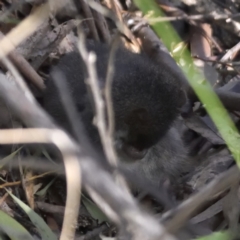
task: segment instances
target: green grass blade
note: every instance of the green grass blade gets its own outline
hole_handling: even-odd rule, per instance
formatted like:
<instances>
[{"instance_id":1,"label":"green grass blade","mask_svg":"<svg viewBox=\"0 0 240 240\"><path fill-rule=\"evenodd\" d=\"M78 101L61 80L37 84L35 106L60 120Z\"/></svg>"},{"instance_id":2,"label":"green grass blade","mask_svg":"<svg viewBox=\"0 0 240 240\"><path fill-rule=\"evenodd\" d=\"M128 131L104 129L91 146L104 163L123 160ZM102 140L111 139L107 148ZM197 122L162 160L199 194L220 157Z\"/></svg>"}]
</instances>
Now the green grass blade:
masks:
<instances>
[{"instance_id":1,"label":"green grass blade","mask_svg":"<svg viewBox=\"0 0 240 240\"><path fill-rule=\"evenodd\" d=\"M17 240L21 239L28 240L33 240L33 238L27 230L19 223L14 219L4 212L0 210L0 231L5 233L11 240Z\"/></svg>"},{"instance_id":2,"label":"green grass blade","mask_svg":"<svg viewBox=\"0 0 240 240\"><path fill-rule=\"evenodd\" d=\"M82 193L82 201L84 205L90 214L93 218L98 220L100 224L101 223L105 221L109 221L109 220L106 216L101 210L102 209L99 209L97 205L85 196Z\"/></svg>"},{"instance_id":3,"label":"green grass blade","mask_svg":"<svg viewBox=\"0 0 240 240\"><path fill-rule=\"evenodd\" d=\"M22 209L28 216L33 224L35 225L38 230L39 234L41 235L42 239L55 240L57 240L57 237L51 230L42 218L28 206L6 189L6 190L13 199Z\"/></svg>"}]
</instances>

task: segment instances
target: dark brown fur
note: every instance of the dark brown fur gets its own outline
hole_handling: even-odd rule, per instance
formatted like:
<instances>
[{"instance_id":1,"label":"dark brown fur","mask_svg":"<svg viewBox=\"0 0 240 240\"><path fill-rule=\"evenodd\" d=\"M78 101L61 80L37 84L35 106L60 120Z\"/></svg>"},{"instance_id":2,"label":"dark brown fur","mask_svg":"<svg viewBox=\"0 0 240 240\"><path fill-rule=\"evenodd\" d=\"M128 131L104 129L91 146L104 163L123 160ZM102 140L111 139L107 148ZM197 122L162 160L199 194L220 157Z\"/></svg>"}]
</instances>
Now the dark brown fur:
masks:
<instances>
[{"instance_id":1,"label":"dark brown fur","mask_svg":"<svg viewBox=\"0 0 240 240\"><path fill-rule=\"evenodd\" d=\"M170 177L176 177L186 170L186 152L177 128L175 127L174 123L179 115L179 110L185 100L185 96L179 86L177 79L162 66L157 66L153 63L146 56L135 54L120 48L117 52L115 62L115 72L112 87L112 94L115 119L115 145L119 158L123 164L127 166L131 171L136 172L149 179L154 184L158 186L162 175L166 175ZM74 52L64 56L59 62L57 66L53 68L52 72L59 71L66 77L70 92L75 102L81 119L93 144L98 148L101 146L97 130L92 123L94 114L90 99L85 86L84 64L79 54ZM71 127L68 121L62 105L60 103L57 89L51 76L50 77L44 99L44 106L46 109L60 125L73 134ZM109 52L108 46L102 44L90 45L89 48L97 53L97 70L100 86L104 86L106 74Z\"/></svg>"}]
</instances>

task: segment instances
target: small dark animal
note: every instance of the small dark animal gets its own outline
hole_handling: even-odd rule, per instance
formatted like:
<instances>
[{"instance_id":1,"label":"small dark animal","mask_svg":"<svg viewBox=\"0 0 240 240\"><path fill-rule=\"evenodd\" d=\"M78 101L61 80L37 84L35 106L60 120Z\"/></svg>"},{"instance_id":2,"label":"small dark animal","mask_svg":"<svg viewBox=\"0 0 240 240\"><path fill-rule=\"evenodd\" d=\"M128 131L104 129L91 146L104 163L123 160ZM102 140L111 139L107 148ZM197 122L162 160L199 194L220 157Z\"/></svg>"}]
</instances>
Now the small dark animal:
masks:
<instances>
[{"instance_id":1,"label":"small dark animal","mask_svg":"<svg viewBox=\"0 0 240 240\"><path fill-rule=\"evenodd\" d=\"M152 182L155 186L159 185L162 176L167 176L173 179L180 175L187 167L186 154L176 123L179 113L181 107L185 101L185 96L179 85L178 81L165 65L159 66L155 65L148 57L142 54L135 54L122 48L118 48L114 63L115 69L112 87L112 96L114 113L115 129L114 140L117 153L121 163L132 171L138 173ZM59 71L64 75L67 80L71 95L76 105L79 115L88 134L94 146L101 151L101 142L97 131L93 123L94 111L91 103L92 103L85 84L86 74L85 65L78 52L72 52L62 57L57 65L52 69L52 73ZM64 128L74 136L72 129L60 100L58 92L53 80L53 74L51 74L47 84L47 90L44 97L44 107L60 126ZM104 86L107 70L108 59L110 50L108 46L103 44L89 44L88 49L95 52L97 56L96 68L100 87Z\"/></svg>"}]
</instances>

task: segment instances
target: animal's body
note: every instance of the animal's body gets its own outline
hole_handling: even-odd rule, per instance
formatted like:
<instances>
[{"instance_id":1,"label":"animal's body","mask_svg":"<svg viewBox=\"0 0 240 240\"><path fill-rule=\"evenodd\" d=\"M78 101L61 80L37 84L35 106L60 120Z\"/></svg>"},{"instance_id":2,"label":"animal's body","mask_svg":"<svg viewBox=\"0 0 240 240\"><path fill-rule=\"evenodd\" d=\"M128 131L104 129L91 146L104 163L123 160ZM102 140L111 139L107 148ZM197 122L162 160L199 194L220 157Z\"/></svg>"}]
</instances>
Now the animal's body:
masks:
<instances>
[{"instance_id":1,"label":"animal's body","mask_svg":"<svg viewBox=\"0 0 240 240\"><path fill-rule=\"evenodd\" d=\"M176 123L180 109L185 100L185 96L179 85L178 80L163 66L157 66L146 56L132 53L119 47L114 63L115 69L112 86L112 96L114 113L115 129L114 139L116 149L120 162L134 173L139 173L142 177L146 178L156 186L160 184L162 176L167 176L173 179L178 177L181 173L185 171L188 164L186 160L186 151L184 147ZM65 76L70 90L70 94L74 100L80 117L85 128L95 148L101 151L101 145L97 130L93 124L94 111L91 102L85 83L86 78L85 73L84 63L78 52L72 52L62 57L57 65L52 69L52 73L59 70ZM44 100L44 107L56 121L58 124L74 135L60 100L57 89L50 73ZM95 51L97 58L96 68L100 87L104 87L106 76L109 53L108 46L101 44L88 45L89 50Z\"/></svg>"}]
</instances>

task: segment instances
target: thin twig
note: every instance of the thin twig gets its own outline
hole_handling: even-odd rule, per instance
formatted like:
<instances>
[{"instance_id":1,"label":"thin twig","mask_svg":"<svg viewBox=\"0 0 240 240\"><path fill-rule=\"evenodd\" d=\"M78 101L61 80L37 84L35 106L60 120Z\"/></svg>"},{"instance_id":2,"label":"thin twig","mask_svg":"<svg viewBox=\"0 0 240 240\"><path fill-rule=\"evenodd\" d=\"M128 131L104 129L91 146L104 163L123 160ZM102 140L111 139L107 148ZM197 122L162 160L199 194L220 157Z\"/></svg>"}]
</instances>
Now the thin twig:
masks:
<instances>
[{"instance_id":1,"label":"thin twig","mask_svg":"<svg viewBox=\"0 0 240 240\"><path fill-rule=\"evenodd\" d=\"M86 22L88 26L92 36L96 41L99 41L99 37L95 23L91 10L89 7L89 5L83 0L74 0L75 5L79 13L83 10L85 18L90 19ZM80 6L81 4L81 8Z\"/></svg>"},{"instance_id":2,"label":"thin twig","mask_svg":"<svg viewBox=\"0 0 240 240\"><path fill-rule=\"evenodd\" d=\"M107 133L107 127L105 119L105 110L104 101L101 95L99 87L97 74L95 65L96 61L96 56L94 52L92 52L88 53L85 47L85 37L82 31L80 29L79 34L79 50L82 57L86 65L88 71L88 75L87 84L89 84L92 94L94 101L96 112L96 123L95 123L98 129L100 135L104 150L108 160L112 166L117 166L117 159L114 150L112 142L109 135Z\"/></svg>"},{"instance_id":3,"label":"thin twig","mask_svg":"<svg viewBox=\"0 0 240 240\"><path fill-rule=\"evenodd\" d=\"M5 66L11 73L12 74L14 79L14 83L18 86L28 99L29 100L32 102L36 101L32 93L29 89L27 85L22 77L19 73L15 66L9 61L7 57L6 57L0 47L0 55L2 55L3 56L1 60L2 62Z\"/></svg>"},{"instance_id":4,"label":"thin twig","mask_svg":"<svg viewBox=\"0 0 240 240\"><path fill-rule=\"evenodd\" d=\"M35 176L34 176L31 177L23 180L26 182L32 181L36 179L41 178L49 174L55 173L55 171L49 171L47 172L46 172L42 174ZM3 188L12 186L16 186L21 184L21 181L17 181L13 182L7 182L3 184L0 185L0 188Z\"/></svg>"},{"instance_id":5,"label":"thin twig","mask_svg":"<svg viewBox=\"0 0 240 240\"><path fill-rule=\"evenodd\" d=\"M45 89L45 87L44 83L42 79L32 67L26 60L23 56L15 51L11 51L13 52L9 53L9 57L12 61L25 76L37 87L41 90ZM2 39L4 38L4 34L0 31L0 39Z\"/></svg>"},{"instance_id":6,"label":"thin twig","mask_svg":"<svg viewBox=\"0 0 240 240\"><path fill-rule=\"evenodd\" d=\"M117 35L114 40L112 44L112 45L109 57L107 72L106 78L105 89L105 93L106 103L108 118L108 134L111 139L112 143L113 141L113 137L115 125L114 127L114 115L112 99L112 94L111 88L112 90L112 85L114 73L114 60L119 41L119 36Z\"/></svg>"},{"instance_id":7,"label":"thin twig","mask_svg":"<svg viewBox=\"0 0 240 240\"><path fill-rule=\"evenodd\" d=\"M111 94L111 85L113 74L113 63L116 47L115 45L112 50L110 56L108 67L107 78L107 90L108 92L106 96L108 103L108 116L110 121L108 130L105 118L105 106L103 98L101 95L98 82L97 72L95 67L96 57L95 53L92 52L88 53L85 47L85 36L81 30L79 33L79 50L85 62L88 72L88 76L87 83L89 84L92 94L94 102L96 114L96 126L97 126L105 154L111 166L115 167L118 166L118 161L113 143L114 143L113 138L112 140L113 134L113 129L114 125L113 122L114 118L113 117L112 102L110 94ZM130 194L126 183L123 177L119 173L118 171L115 171L115 176L116 180L123 188L126 192L126 194Z\"/></svg>"}]
</instances>

